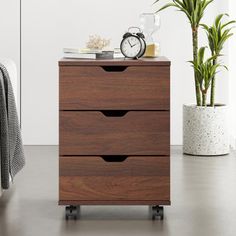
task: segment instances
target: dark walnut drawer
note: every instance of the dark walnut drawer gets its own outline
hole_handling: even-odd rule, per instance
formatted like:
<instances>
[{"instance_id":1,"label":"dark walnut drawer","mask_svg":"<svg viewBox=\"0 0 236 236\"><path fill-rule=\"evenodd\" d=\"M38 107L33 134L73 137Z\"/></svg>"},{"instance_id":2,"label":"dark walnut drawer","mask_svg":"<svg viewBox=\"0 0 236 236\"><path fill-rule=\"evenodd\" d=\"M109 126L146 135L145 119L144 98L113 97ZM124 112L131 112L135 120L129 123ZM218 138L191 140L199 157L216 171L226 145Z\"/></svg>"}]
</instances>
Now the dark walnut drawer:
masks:
<instances>
[{"instance_id":1,"label":"dark walnut drawer","mask_svg":"<svg viewBox=\"0 0 236 236\"><path fill-rule=\"evenodd\" d=\"M170 70L170 66L104 66L60 66L60 110L143 110L170 110L170 103L169 99L170 95L170 80L169 76Z\"/></svg>"},{"instance_id":2,"label":"dark walnut drawer","mask_svg":"<svg viewBox=\"0 0 236 236\"><path fill-rule=\"evenodd\" d=\"M150 200L164 200L168 201L170 198L170 159L166 156L130 156L125 158L116 156L105 157L93 156L75 156L71 157L60 157L59 197L61 201L69 200L70 201L76 200L77 201L102 201L106 200L109 201Z\"/></svg>"},{"instance_id":3,"label":"dark walnut drawer","mask_svg":"<svg viewBox=\"0 0 236 236\"><path fill-rule=\"evenodd\" d=\"M126 113L117 111L100 112L98 111L62 111L60 113L59 152L61 156L68 155L170 155L170 141L169 132L170 128L169 119L169 112L165 111L161 112L155 111L131 111Z\"/></svg>"}]
</instances>

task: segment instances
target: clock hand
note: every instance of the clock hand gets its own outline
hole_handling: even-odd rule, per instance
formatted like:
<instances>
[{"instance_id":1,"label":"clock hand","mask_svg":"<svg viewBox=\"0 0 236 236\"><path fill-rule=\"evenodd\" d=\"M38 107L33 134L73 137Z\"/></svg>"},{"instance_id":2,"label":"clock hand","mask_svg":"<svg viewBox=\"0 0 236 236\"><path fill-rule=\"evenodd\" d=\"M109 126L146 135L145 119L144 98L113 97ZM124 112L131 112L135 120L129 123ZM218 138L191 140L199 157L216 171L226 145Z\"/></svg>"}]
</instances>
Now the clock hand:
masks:
<instances>
[{"instance_id":1,"label":"clock hand","mask_svg":"<svg viewBox=\"0 0 236 236\"><path fill-rule=\"evenodd\" d=\"M128 41L128 42L132 49L132 46L129 40Z\"/></svg>"},{"instance_id":2,"label":"clock hand","mask_svg":"<svg viewBox=\"0 0 236 236\"><path fill-rule=\"evenodd\" d=\"M133 47L137 45L138 44L135 44L133 45L130 46Z\"/></svg>"}]
</instances>

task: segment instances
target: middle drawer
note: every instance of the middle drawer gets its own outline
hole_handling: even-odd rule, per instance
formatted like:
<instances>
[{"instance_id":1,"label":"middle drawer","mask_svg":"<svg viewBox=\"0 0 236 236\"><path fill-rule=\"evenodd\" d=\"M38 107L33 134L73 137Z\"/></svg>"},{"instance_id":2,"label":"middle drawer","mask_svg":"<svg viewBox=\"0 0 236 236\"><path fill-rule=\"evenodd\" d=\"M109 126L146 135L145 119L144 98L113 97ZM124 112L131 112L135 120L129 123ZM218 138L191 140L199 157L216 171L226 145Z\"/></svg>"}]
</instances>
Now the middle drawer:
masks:
<instances>
[{"instance_id":1,"label":"middle drawer","mask_svg":"<svg viewBox=\"0 0 236 236\"><path fill-rule=\"evenodd\" d=\"M60 147L59 151L61 156L66 155L170 155L170 141L169 132L170 128L168 111L141 111L119 112L112 111L111 113L107 112L91 111L60 111L60 128L59 139Z\"/></svg>"}]
</instances>

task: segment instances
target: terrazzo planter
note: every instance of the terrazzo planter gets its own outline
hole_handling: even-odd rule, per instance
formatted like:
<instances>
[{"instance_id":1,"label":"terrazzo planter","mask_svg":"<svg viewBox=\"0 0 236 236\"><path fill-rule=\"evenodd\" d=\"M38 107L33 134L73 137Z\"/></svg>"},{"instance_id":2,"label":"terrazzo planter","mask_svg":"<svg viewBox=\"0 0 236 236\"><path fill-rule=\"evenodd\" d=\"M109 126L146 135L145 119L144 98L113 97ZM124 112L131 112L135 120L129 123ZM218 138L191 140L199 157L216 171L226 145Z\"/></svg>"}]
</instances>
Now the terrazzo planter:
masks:
<instances>
[{"instance_id":1,"label":"terrazzo planter","mask_svg":"<svg viewBox=\"0 0 236 236\"><path fill-rule=\"evenodd\" d=\"M229 141L228 118L228 110L227 106L221 105L214 107L198 107L194 105L183 105L183 153L187 154L199 156L213 156L224 155L229 154Z\"/></svg>"}]
</instances>

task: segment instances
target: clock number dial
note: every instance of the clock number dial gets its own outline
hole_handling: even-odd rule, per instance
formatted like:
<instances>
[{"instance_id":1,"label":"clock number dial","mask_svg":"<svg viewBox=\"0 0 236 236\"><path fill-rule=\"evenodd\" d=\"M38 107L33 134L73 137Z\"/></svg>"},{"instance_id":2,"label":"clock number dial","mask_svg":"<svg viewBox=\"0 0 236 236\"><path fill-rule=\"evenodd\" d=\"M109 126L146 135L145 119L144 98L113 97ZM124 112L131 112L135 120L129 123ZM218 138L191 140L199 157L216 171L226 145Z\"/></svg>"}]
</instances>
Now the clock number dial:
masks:
<instances>
[{"instance_id":1,"label":"clock number dial","mask_svg":"<svg viewBox=\"0 0 236 236\"><path fill-rule=\"evenodd\" d=\"M138 57L141 51L142 47L140 40L136 37L135 36L131 36L126 38L122 41L121 48L122 52L125 56L129 58L133 58Z\"/></svg>"}]
</instances>

